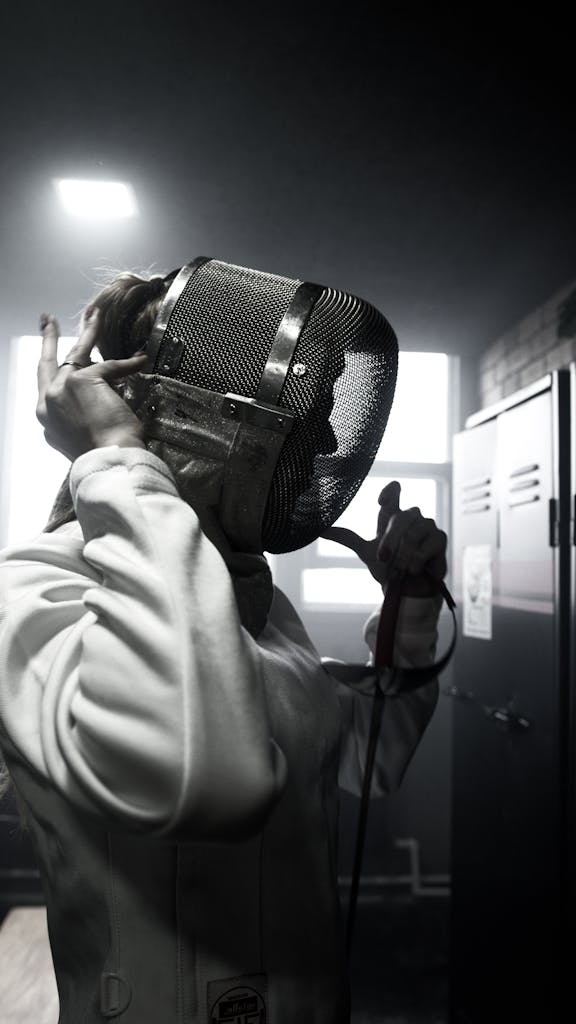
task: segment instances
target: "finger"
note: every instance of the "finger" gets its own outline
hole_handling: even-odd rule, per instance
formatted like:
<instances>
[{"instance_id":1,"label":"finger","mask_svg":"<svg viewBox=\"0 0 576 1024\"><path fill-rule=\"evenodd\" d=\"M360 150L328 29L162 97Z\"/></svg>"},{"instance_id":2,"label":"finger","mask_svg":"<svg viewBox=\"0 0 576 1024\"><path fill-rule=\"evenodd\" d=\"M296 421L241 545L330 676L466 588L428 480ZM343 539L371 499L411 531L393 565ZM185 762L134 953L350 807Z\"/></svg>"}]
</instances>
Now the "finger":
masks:
<instances>
[{"instance_id":1,"label":"finger","mask_svg":"<svg viewBox=\"0 0 576 1024\"><path fill-rule=\"evenodd\" d=\"M88 305L82 314L81 321L81 333L91 320L93 317L95 322L100 312L99 307L93 303Z\"/></svg>"},{"instance_id":2,"label":"finger","mask_svg":"<svg viewBox=\"0 0 576 1024\"><path fill-rule=\"evenodd\" d=\"M75 362L88 365L90 360L91 353L95 345L96 334L99 312L97 307L89 307L86 311L83 317L80 334L77 342L71 348L66 357L67 361Z\"/></svg>"},{"instance_id":3,"label":"finger","mask_svg":"<svg viewBox=\"0 0 576 1024\"><path fill-rule=\"evenodd\" d=\"M59 324L55 317L50 314L42 314L40 318L40 327L42 334L42 343L40 359L38 365L37 377L38 381L39 400L43 400L47 389L58 371L58 354Z\"/></svg>"},{"instance_id":4,"label":"finger","mask_svg":"<svg viewBox=\"0 0 576 1024\"><path fill-rule=\"evenodd\" d=\"M391 556L396 550L402 537L410 530L418 530L418 523L424 522L419 508L415 507L409 509L396 512L389 519L387 523L380 517L378 534L380 538L379 549L379 556L385 560Z\"/></svg>"},{"instance_id":5,"label":"finger","mask_svg":"<svg viewBox=\"0 0 576 1024\"><path fill-rule=\"evenodd\" d=\"M398 481L390 481L383 489L378 498L378 502L380 506L377 523L377 528L376 532L379 537L384 533L392 516L400 510L399 506L401 487Z\"/></svg>"},{"instance_id":6,"label":"finger","mask_svg":"<svg viewBox=\"0 0 576 1024\"><path fill-rule=\"evenodd\" d=\"M120 360L108 360L93 364L81 371L77 371L84 378L88 376L105 380L111 380L141 371L148 363L148 357L146 353L142 353Z\"/></svg>"},{"instance_id":7,"label":"finger","mask_svg":"<svg viewBox=\"0 0 576 1024\"><path fill-rule=\"evenodd\" d=\"M379 505L391 511L395 511L399 510L399 504L401 489L400 481L390 481L383 489L380 494L378 500Z\"/></svg>"},{"instance_id":8,"label":"finger","mask_svg":"<svg viewBox=\"0 0 576 1024\"><path fill-rule=\"evenodd\" d=\"M426 538L418 548L410 553L407 568L409 572L416 574L425 570L434 572L442 565L446 566L446 535L439 529L434 536Z\"/></svg>"},{"instance_id":9,"label":"finger","mask_svg":"<svg viewBox=\"0 0 576 1024\"><path fill-rule=\"evenodd\" d=\"M407 572L412 575L418 575L426 571L430 571L441 578L446 572L446 558L447 540L446 535L435 527L432 531L427 530L424 536L421 536L419 542L411 532L402 537L391 561L391 567L402 572Z\"/></svg>"},{"instance_id":10,"label":"finger","mask_svg":"<svg viewBox=\"0 0 576 1024\"><path fill-rule=\"evenodd\" d=\"M391 559L398 561L398 556L400 549L402 552L402 559L405 563L408 555L419 548L422 543L437 529L433 520L425 520L421 515L418 509L411 509L399 514L391 524L382 541L382 546L389 550Z\"/></svg>"}]
</instances>

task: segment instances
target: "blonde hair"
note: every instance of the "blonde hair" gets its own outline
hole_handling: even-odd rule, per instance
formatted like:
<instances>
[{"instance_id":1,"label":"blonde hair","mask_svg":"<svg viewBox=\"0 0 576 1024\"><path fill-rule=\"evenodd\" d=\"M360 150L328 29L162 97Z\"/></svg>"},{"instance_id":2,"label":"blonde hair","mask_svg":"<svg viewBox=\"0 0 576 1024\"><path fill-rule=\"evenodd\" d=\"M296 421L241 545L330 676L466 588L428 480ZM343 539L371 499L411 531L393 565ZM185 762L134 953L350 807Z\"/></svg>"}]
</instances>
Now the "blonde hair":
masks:
<instances>
[{"instance_id":1,"label":"blonde hair","mask_svg":"<svg viewBox=\"0 0 576 1024\"><path fill-rule=\"evenodd\" d=\"M112 278L95 295L88 305L96 305L100 312L98 332L96 344L104 360L114 358L127 358L147 344L162 301L178 271L174 271L164 277L157 275L146 277L133 272L108 272L104 275ZM69 473L58 490L45 532L52 532L64 524L76 518L68 484ZM0 752L0 803L10 792L14 797L18 808L21 830L29 831L22 801Z\"/></svg>"}]
</instances>

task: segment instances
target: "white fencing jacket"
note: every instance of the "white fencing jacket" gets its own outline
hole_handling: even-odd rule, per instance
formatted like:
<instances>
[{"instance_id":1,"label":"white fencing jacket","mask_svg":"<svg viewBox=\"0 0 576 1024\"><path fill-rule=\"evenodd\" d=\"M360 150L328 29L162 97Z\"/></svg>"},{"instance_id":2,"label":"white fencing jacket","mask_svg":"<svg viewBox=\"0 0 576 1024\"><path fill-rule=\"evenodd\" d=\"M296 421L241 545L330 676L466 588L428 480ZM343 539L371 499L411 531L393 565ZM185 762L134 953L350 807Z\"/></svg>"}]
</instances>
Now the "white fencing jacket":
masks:
<instances>
[{"instance_id":1,"label":"white fencing jacket","mask_svg":"<svg viewBox=\"0 0 576 1024\"><path fill-rule=\"evenodd\" d=\"M195 512L180 499L168 465L146 450L113 446L86 452L72 466L71 489L78 521L0 553L0 746L26 810L46 900L50 940L60 1001L60 1024L90 1024L116 1018L124 1024L346 1024L349 1006L337 881L338 784L360 793L371 703L330 678L290 601L276 588L267 626L255 641L240 623L229 573L220 554L201 532ZM434 682L420 692L386 703L373 792L382 793L397 787L435 707L438 686ZM427 665L434 661L440 598L402 601L394 657L398 665Z\"/></svg>"}]
</instances>

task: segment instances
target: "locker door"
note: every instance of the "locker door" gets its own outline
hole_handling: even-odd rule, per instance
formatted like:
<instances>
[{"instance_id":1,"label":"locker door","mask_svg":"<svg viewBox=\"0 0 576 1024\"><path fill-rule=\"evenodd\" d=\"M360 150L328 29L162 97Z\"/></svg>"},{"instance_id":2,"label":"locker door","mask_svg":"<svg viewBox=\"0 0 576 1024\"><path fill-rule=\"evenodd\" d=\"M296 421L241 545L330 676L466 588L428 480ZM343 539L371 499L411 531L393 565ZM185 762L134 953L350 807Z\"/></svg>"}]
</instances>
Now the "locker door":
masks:
<instances>
[{"instance_id":1,"label":"locker door","mask_svg":"<svg viewBox=\"0 0 576 1024\"><path fill-rule=\"evenodd\" d=\"M495 647L500 665L498 707L489 727L498 734L504 760L497 811L500 850L491 847L487 855L493 887L492 901L498 938L494 946L494 969L508 974L507 1003L526 1015L537 1006L551 1008L556 985L556 964L561 945L557 942L561 896L560 842L562 787L561 756L561 677L559 565L557 557L558 534L559 470L555 440L558 425L555 391L551 389L506 412L498 421L498 480L500 496L500 565Z\"/></svg>"},{"instance_id":2,"label":"locker door","mask_svg":"<svg viewBox=\"0 0 576 1024\"><path fill-rule=\"evenodd\" d=\"M455 673L457 687L465 677L470 700L460 701L455 721L453 875L453 1021L475 1024L499 1020L524 1022L540 1007L550 1014L558 989L556 973L558 916L560 897L560 852L562 773L562 728L560 714L563 675L560 627L559 548L559 399L567 399L564 376L560 395L556 376L551 387L505 411L492 422L495 459L497 507L491 639L467 637L465 623ZM459 460L474 443L462 441ZM464 546L472 531L460 525ZM460 507L460 524L467 519Z\"/></svg>"}]
</instances>

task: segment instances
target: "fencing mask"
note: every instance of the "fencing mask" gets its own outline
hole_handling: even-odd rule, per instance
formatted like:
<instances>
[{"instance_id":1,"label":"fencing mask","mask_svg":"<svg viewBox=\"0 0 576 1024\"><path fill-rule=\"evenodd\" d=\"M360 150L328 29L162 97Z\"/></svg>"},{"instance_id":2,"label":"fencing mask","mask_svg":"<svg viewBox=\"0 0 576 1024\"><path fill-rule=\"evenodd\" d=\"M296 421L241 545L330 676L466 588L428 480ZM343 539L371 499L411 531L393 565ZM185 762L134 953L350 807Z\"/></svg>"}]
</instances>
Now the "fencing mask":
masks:
<instances>
[{"instance_id":1,"label":"fencing mask","mask_svg":"<svg viewBox=\"0 0 576 1024\"><path fill-rule=\"evenodd\" d=\"M116 386L144 424L146 446L169 464L182 497L196 510L205 533L219 548L231 570L243 623L256 633L265 621L265 600L257 601L257 578L268 594L262 552L285 553L312 543L338 519L356 493L375 459L389 415L396 381L398 353L396 337L387 321L372 305L342 291L200 257L167 277L171 282L159 310L147 348L151 370L128 377ZM242 600L242 578L249 585Z\"/></svg>"}]
</instances>

